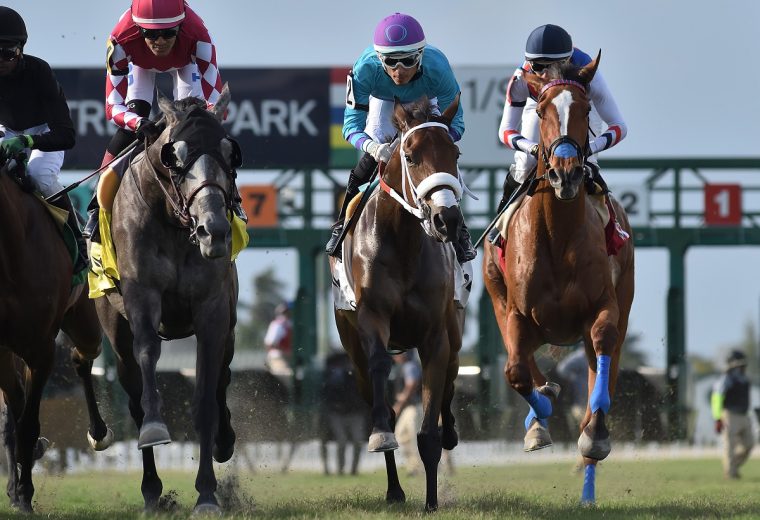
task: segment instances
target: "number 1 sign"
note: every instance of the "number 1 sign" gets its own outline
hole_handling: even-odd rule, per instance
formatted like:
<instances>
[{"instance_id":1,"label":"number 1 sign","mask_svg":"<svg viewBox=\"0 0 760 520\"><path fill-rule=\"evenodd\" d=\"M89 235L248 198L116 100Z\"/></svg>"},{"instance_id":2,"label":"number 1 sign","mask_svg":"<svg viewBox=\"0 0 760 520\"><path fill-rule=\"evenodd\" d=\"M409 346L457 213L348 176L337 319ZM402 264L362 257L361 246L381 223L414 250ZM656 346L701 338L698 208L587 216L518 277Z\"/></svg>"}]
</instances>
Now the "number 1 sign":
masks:
<instances>
[{"instance_id":1,"label":"number 1 sign","mask_svg":"<svg viewBox=\"0 0 760 520\"><path fill-rule=\"evenodd\" d=\"M705 184L704 189L704 221L706 225L737 226L741 224L742 215L741 198L741 186L737 184Z\"/></svg>"}]
</instances>

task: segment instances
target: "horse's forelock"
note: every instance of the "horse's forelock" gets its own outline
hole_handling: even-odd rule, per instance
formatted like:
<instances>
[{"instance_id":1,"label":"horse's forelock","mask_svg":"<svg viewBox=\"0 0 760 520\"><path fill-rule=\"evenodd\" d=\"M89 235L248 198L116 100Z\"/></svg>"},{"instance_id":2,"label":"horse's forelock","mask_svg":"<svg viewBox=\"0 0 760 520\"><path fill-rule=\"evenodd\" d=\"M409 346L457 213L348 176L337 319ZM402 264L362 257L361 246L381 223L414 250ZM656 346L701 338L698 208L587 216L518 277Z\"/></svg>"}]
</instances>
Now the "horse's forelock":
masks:
<instances>
[{"instance_id":1,"label":"horse's forelock","mask_svg":"<svg viewBox=\"0 0 760 520\"><path fill-rule=\"evenodd\" d=\"M550 80L563 79L575 81L587 87L587 83L580 73L582 68L570 62L561 63L559 62L551 65L547 68L546 78Z\"/></svg>"}]
</instances>

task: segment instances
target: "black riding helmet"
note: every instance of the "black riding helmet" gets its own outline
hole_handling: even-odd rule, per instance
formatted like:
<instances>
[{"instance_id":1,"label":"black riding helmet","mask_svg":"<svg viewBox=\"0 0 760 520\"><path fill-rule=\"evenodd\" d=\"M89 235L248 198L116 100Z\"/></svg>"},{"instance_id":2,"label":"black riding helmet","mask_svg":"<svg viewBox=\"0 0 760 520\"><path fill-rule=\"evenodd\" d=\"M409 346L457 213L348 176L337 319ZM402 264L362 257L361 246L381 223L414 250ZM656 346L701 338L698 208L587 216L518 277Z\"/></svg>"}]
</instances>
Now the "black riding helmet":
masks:
<instances>
[{"instance_id":1,"label":"black riding helmet","mask_svg":"<svg viewBox=\"0 0 760 520\"><path fill-rule=\"evenodd\" d=\"M526 43L525 56L527 61L537 60L542 62L547 61L561 60L570 57L573 52L573 48L572 39L569 33L557 25L547 24L534 29L529 36Z\"/></svg>"},{"instance_id":2,"label":"black riding helmet","mask_svg":"<svg viewBox=\"0 0 760 520\"><path fill-rule=\"evenodd\" d=\"M7 42L15 43L23 47L27 41L28 37L24 19L14 10L5 6L0 6L0 44Z\"/></svg>"},{"instance_id":3,"label":"black riding helmet","mask_svg":"<svg viewBox=\"0 0 760 520\"><path fill-rule=\"evenodd\" d=\"M727 367L730 368L742 367L747 365L747 359L746 355L742 352L737 350L733 350L729 355L726 360Z\"/></svg>"}]
</instances>

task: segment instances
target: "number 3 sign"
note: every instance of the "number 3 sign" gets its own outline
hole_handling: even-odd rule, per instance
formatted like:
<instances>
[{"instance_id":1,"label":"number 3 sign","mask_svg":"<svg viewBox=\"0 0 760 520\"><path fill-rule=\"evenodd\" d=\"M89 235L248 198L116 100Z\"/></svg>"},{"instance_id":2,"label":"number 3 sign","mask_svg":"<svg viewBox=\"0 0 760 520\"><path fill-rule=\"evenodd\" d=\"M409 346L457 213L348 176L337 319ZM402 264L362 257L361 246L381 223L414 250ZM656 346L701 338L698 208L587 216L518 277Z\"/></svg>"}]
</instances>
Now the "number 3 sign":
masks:
<instances>
[{"instance_id":1,"label":"number 3 sign","mask_svg":"<svg viewBox=\"0 0 760 520\"><path fill-rule=\"evenodd\" d=\"M706 184L704 187L704 220L706 225L726 225L737 226L741 224L742 217L741 196L741 189L740 185L734 184Z\"/></svg>"}]
</instances>

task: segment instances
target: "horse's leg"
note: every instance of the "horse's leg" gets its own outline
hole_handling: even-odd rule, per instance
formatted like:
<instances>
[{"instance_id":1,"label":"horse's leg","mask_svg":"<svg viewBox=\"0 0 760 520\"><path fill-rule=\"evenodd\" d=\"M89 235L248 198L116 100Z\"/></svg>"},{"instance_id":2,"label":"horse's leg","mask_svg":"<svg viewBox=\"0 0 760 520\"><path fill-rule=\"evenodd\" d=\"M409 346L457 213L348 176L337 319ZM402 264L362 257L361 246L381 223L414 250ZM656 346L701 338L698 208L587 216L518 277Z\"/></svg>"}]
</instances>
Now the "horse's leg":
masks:
<instances>
[{"instance_id":1,"label":"horse's leg","mask_svg":"<svg viewBox=\"0 0 760 520\"><path fill-rule=\"evenodd\" d=\"M52 370L55 344L51 336L36 353L35 364L29 368L27 379L27 390L24 408L17 426L17 433L18 461L21 467L18 488L21 511L32 512L32 500L34 493L34 487L32 481L32 469L34 462L34 454L40 432L39 412L43 389Z\"/></svg>"},{"instance_id":2,"label":"horse's leg","mask_svg":"<svg viewBox=\"0 0 760 520\"><path fill-rule=\"evenodd\" d=\"M130 414L139 432L143 422L144 414L141 404L142 385L140 368L134 359L132 350L133 336L128 322L112 307L106 302L104 297L95 302L99 309L99 316L102 325L117 358L117 372L120 384L128 396L128 406ZM144 501L144 510L149 513L155 510L162 492L162 483L158 475L152 448L141 449L143 465L143 476L141 484L141 491Z\"/></svg>"},{"instance_id":3,"label":"horse's leg","mask_svg":"<svg viewBox=\"0 0 760 520\"><path fill-rule=\"evenodd\" d=\"M17 433L16 428L17 420L23 412L25 397L25 390L18 371L13 354L7 350L2 350L0 354L0 388L2 388L2 433L8 471L7 493L12 507L19 507L18 483L19 481L16 451L17 451Z\"/></svg>"},{"instance_id":4,"label":"horse's leg","mask_svg":"<svg viewBox=\"0 0 760 520\"><path fill-rule=\"evenodd\" d=\"M455 419L451 409L451 405L454 397L454 381L458 374L459 368L459 351L461 348L461 341L464 322L464 309L458 309L456 318L449 321L448 334L450 345L448 363L446 370L446 376L443 393L441 412L441 435L442 447L447 450L452 450L458 443L458 434L455 425Z\"/></svg>"},{"instance_id":5,"label":"horse's leg","mask_svg":"<svg viewBox=\"0 0 760 520\"><path fill-rule=\"evenodd\" d=\"M227 462L233 455L236 436L231 424L231 413L226 403L227 393L227 389L231 380L231 370L229 368L233 358L235 337L233 328L230 332L226 341L224 357L216 394L217 405L219 412L219 423L213 450L213 457L216 462L221 463Z\"/></svg>"},{"instance_id":6,"label":"horse's leg","mask_svg":"<svg viewBox=\"0 0 760 520\"><path fill-rule=\"evenodd\" d=\"M419 452L425 469L426 479L426 493L425 510L429 512L437 510L438 506L437 491L437 473L442 451L441 435L438 428L438 420L440 416L443 397L450 368L449 344L448 335L443 333L418 349L422 366L423 375L422 382L422 395L423 417L420 429L417 438Z\"/></svg>"},{"instance_id":7,"label":"horse's leg","mask_svg":"<svg viewBox=\"0 0 760 520\"><path fill-rule=\"evenodd\" d=\"M603 460L609 454L611 447L608 430L605 423L605 418L609 411L611 400L611 390L616 382L617 366L620 354L620 335L617 328L618 316L617 307L605 308L598 314L591 327L589 339L593 348L595 358L589 359L589 392L588 407L578 442L580 452L586 459Z\"/></svg>"},{"instance_id":8,"label":"horse's leg","mask_svg":"<svg viewBox=\"0 0 760 520\"><path fill-rule=\"evenodd\" d=\"M531 407L525 421L526 434L524 438L524 451L533 451L551 446L553 442L548 430L548 418L552 412L551 399L544 394L545 385L539 389L534 386L534 378L530 363L535 363L533 355L540 342L525 323L524 319L513 313L507 312L501 315L497 314L497 321L508 351L508 359L505 368L505 373L507 380L514 390L520 394Z\"/></svg>"},{"instance_id":9,"label":"horse's leg","mask_svg":"<svg viewBox=\"0 0 760 520\"><path fill-rule=\"evenodd\" d=\"M195 430L198 434L200 448L198 472L196 478L195 487L199 494L194 510L194 514L220 514L221 510L215 494L217 487L212 461L212 455L215 439L219 426L220 407L216 397L220 384L222 368L224 364L229 337L220 339L220 331L229 331L231 325L230 310L221 300L220 296L202 305L198 305L193 310L193 315L197 339L196 384L193 399L193 417Z\"/></svg>"},{"instance_id":10,"label":"horse's leg","mask_svg":"<svg viewBox=\"0 0 760 520\"><path fill-rule=\"evenodd\" d=\"M156 378L156 368L161 352L161 340L157 334L161 316L161 294L156 290L138 285L126 278L122 283L124 306L134 339L132 346L134 357L140 369L142 384L142 392L140 400L144 415L138 439L138 448L142 449L171 442L169 432L161 413L162 401Z\"/></svg>"},{"instance_id":11,"label":"horse's leg","mask_svg":"<svg viewBox=\"0 0 760 520\"><path fill-rule=\"evenodd\" d=\"M93 301L89 299L87 292L83 290L75 303L64 316L61 328L68 340L65 345L71 350L71 358L76 371L82 382L89 420L89 425L87 437L91 447L97 451L102 451L109 447L113 441L113 433L106 425L98 409L91 372L93 362L100 354L101 350L102 334L99 321Z\"/></svg>"},{"instance_id":12,"label":"horse's leg","mask_svg":"<svg viewBox=\"0 0 760 520\"><path fill-rule=\"evenodd\" d=\"M343 346L356 368L355 372L358 390L364 399L370 406L374 407L373 388L369 375L369 361L363 348L357 331L346 316L344 311L335 311L336 323ZM403 503L406 499L405 494L400 484L394 452L391 450L384 453L387 479L386 502L391 503ZM386 399L385 406L390 414L391 430L395 425L395 414ZM374 414L373 416L373 432L374 430ZM385 400L385 394L381 394Z\"/></svg>"}]
</instances>

